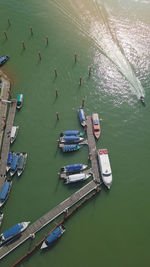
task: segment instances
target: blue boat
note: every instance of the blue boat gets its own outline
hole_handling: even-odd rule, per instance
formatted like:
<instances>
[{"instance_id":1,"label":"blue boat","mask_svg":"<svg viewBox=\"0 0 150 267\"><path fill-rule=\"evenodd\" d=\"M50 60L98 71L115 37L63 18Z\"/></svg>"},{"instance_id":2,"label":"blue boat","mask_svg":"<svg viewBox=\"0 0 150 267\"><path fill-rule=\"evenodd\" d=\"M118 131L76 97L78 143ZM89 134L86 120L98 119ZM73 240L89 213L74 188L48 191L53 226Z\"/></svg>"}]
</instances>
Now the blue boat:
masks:
<instances>
[{"instance_id":1,"label":"blue boat","mask_svg":"<svg viewBox=\"0 0 150 267\"><path fill-rule=\"evenodd\" d=\"M48 236L43 243L41 247L41 249L42 249L46 248L54 243L58 238L62 236L62 235L65 231L65 229L63 225L60 225L62 226L58 226L55 230L52 231L50 235L48 235Z\"/></svg>"},{"instance_id":2,"label":"blue boat","mask_svg":"<svg viewBox=\"0 0 150 267\"><path fill-rule=\"evenodd\" d=\"M83 141L84 139L82 137L76 136L63 136L65 137L60 137L60 142L63 143L78 143Z\"/></svg>"},{"instance_id":3,"label":"blue boat","mask_svg":"<svg viewBox=\"0 0 150 267\"><path fill-rule=\"evenodd\" d=\"M82 125L84 128L86 124L86 120L84 110L80 108L78 111L78 113L81 125Z\"/></svg>"},{"instance_id":4,"label":"blue boat","mask_svg":"<svg viewBox=\"0 0 150 267\"><path fill-rule=\"evenodd\" d=\"M82 147L76 144L71 144L69 145L65 145L62 147L62 151L65 152L70 152L78 150Z\"/></svg>"},{"instance_id":5,"label":"blue boat","mask_svg":"<svg viewBox=\"0 0 150 267\"><path fill-rule=\"evenodd\" d=\"M20 222L22 223L18 223L4 232L0 235L0 245L2 245L11 240L20 234L26 229L30 222Z\"/></svg>"},{"instance_id":6,"label":"blue boat","mask_svg":"<svg viewBox=\"0 0 150 267\"><path fill-rule=\"evenodd\" d=\"M7 162L6 171L9 171L10 168L13 160L14 154L15 153L11 152L8 154Z\"/></svg>"},{"instance_id":7,"label":"blue boat","mask_svg":"<svg viewBox=\"0 0 150 267\"><path fill-rule=\"evenodd\" d=\"M60 136L83 136L84 134L84 132L81 132L77 130L68 130L60 134Z\"/></svg>"},{"instance_id":8,"label":"blue boat","mask_svg":"<svg viewBox=\"0 0 150 267\"><path fill-rule=\"evenodd\" d=\"M1 66L8 61L9 57L6 55L2 56L0 58L0 66Z\"/></svg>"},{"instance_id":9,"label":"blue boat","mask_svg":"<svg viewBox=\"0 0 150 267\"><path fill-rule=\"evenodd\" d=\"M22 107L23 103L23 94L18 94L17 97L17 106L15 106L19 109Z\"/></svg>"},{"instance_id":10,"label":"blue boat","mask_svg":"<svg viewBox=\"0 0 150 267\"><path fill-rule=\"evenodd\" d=\"M16 153L13 158L13 160L11 164L10 171L10 175L13 176L17 170L17 167L20 153Z\"/></svg>"},{"instance_id":11,"label":"blue boat","mask_svg":"<svg viewBox=\"0 0 150 267\"><path fill-rule=\"evenodd\" d=\"M7 199L11 188L12 182L13 181L10 182L6 181L3 186L1 191L0 198L0 207L4 204Z\"/></svg>"},{"instance_id":12,"label":"blue boat","mask_svg":"<svg viewBox=\"0 0 150 267\"><path fill-rule=\"evenodd\" d=\"M65 173L74 173L79 172L87 168L87 165L81 164L72 164L65 166L61 168L61 171Z\"/></svg>"}]
</instances>

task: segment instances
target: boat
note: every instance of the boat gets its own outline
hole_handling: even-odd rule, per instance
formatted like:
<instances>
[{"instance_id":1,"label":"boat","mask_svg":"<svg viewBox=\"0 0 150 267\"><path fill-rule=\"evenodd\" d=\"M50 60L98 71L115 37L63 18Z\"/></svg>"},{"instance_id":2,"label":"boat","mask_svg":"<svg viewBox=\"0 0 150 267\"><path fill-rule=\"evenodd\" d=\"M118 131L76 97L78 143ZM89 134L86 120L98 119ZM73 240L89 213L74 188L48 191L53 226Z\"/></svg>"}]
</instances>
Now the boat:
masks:
<instances>
[{"instance_id":1,"label":"boat","mask_svg":"<svg viewBox=\"0 0 150 267\"><path fill-rule=\"evenodd\" d=\"M17 167L17 174L19 177L22 173L24 169L26 164L27 154L26 152L22 152L24 153L20 153Z\"/></svg>"},{"instance_id":2,"label":"boat","mask_svg":"<svg viewBox=\"0 0 150 267\"><path fill-rule=\"evenodd\" d=\"M2 56L0 58L0 66L1 66L8 61L9 57L6 55Z\"/></svg>"},{"instance_id":3,"label":"boat","mask_svg":"<svg viewBox=\"0 0 150 267\"><path fill-rule=\"evenodd\" d=\"M11 164L10 171L10 175L13 176L17 170L17 167L20 153L16 153L13 158L13 160Z\"/></svg>"},{"instance_id":4,"label":"boat","mask_svg":"<svg viewBox=\"0 0 150 267\"><path fill-rule=\"evenodd\" d=\"M7 199L11 188L12 182L13 181L6 181L3 186L1 191L0 198L0 207L4 204Z\"/></svg>"},{"instance_id":5,"label":"boat","mask_svg":"<svg viewBox=\"0 0 150 267\"><path fill-rule=\"evenodd\" d=\"M87 168L87 165L81 164L72 164L65 166L61 168L61 171L65 173L72 173L79 172Z\"/></svg>"},{"instance_id":6,"label":"boat","mask_svg":"<svg viewBox=\"0 0 150 267\"><path fill-rule=\"evenodd\" d=\"M109 190L112 184L112 174L109 158L107 149L99 149L97 153L98 157L99 168L103 182L106 186Z\"/></svg>"},{"instance_id":7,"label":"boat","mask_svg":"<svg viewBox=\"0 0 150 267\"><path fill-rule=\"evenodd\" d=\"M67 130L67 131L60 133L61 138L63 136L81 136L81 137L86 133L82 132L81 132L77 130Z\"/></svg>"},{"instance_id":8,"label":"boat","mask_svg":"<svg viewBox=\"0 0 150 267\"><path fill-rule=\"evenodd\" d=\"M92 174L78 173L80 174L75 174L67 176L65 180L65 184L75 183L76 182L80 182L88 179L91 175Z\"/></svg>"},{"instance_id":9,"label":"boat","mask_svg":"<svg viewBox=\"0 0 150 267\"><path fill-rule=\"evenodd\" d=\"M81 125L82 125L84 128L86 124L86 120L84 111L81 107L78 111L78 113Z\"/></svg>"},{"instance_id":10,"label":"boat","mask_svg":"<svg viewBox=\"0 0 150 267\"><path fill-rule=\"evenodd\" d=\"M20 222L22 223L18 223L7 230L0 235L0 245L2 245L6 243L14 238L24 231L28 226L30 222Z\"/></svg>"},{"instance_id":11,"label":"boat","mask_svg":"<svg viewBox=\"0 0 150 267\"><path fill-rule=\"evenodd\" d=\"M16 138L19 128L19 126L13 126L11 130L10 139L10 143L13 143Z\"/></svg>"},{"instance_id":12,"label":"boat","mask_svg":"<svg viewBox=\"0 0 150 267\"><path fill-rule=\"evenodd\" d=\"M96 137L97 140L100 136L101 130L100 128L100 124L99 117L97 113L93 113L95 114L92 114L92 122L94 136Z\"/></svg>"},{"instance_id":13,"label":"boat","mask_svg":"<svg viewBox=\"0 0 150 267\"><path fill-rule=\"evenodd\" d=\"M2 211L0 211L0 226L1 226L3 218L4 215Z\"/></svg>"},{"instance_id":14,"label":"boat","mask_svg":"<svg viewBox=\"0 0 150 267\"><path fill-rule=\"evenodd\" d=\"M62 236L65 231L65 229L63 225L59 225L61 226L56 227L48 236L44 241L42 244L41 249L44 249L53 244L56 240Z\"/></svg>"},{"instance_id":15,"label":"boat","mask_svg":"<svg viewBox=\"0 0 150 267\"><path fill-rule=\"evenodd\" d=\"M72 143L70 144L74 143L78 143L83 141L84 139L84 138L77 136L63 136L65 137L60 137L60 142L63 143Z\"/></svg>"},{"instance_id":16,"label":"boat","mask_svg":"<svg viewBox=\"0 0 150 267\"><path fill-rule=\"evenodd\" d=\"M19 109L22 107L23 103L23 94L18 94L17 97L17 106L15 106Z\"/></svg>"},{"instance_id":17,"label":"boat","mask_svg":"<svg viewBox=\"0 0 150 267\"><path fill-rule=\"evenodd\" d=\"M141 95L140 100L143 105L145 105L145 100L144 96L142 96Z\"/></svg>"},{"instance_id":18,"label":"boat","mask_svg":"<svg viewBox=\"0 0 150 267\"><path fill-rule=\"evenodd\" d=\"M13 160L14 154L13 152L9 152L8 156L7 161L6 171L8 172L11 166Z\"/></svg>"},{"instance_id":19,"label":"boat","mask_svg":"<svg viewBox=\"0 0 150 267\"><path fill-rule=\"evenodd\" d=\"M80 145L75 144L71 144L69 145L65 145L62 147L62 151L65 152L70 152L79 150L81 147Z\"/></svg>"}]
</instances>

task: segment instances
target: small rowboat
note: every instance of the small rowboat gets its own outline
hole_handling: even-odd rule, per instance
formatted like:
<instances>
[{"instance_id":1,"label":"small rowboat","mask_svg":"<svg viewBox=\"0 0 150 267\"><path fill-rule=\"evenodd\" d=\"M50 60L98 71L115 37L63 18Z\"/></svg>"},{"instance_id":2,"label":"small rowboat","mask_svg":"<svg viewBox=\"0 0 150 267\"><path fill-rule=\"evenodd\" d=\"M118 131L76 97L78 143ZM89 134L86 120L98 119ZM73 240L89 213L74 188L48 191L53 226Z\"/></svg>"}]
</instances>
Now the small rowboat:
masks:
<instances>
[{"instance_id":1,"label":"small rowboat","mask_svg":"<svg viewBox=\"0 0 150 267\"><path fill-rule=\"evenodd\" d=\"M100 136L101 130L100 128L100 124L99 117L97 113L93 113L95 114L92 114L92 119L93 133L97 140Z\"/></svg>"},{"instance_id":2,"label":"small rowboat","mask_svg":"<svg viewBox=\"0 0 150 267\"><path fill-rule=\"evenodd\" d=\"M20 153L19 152L15 154L13 158L13 160L11 164L10 171L10 176L12 176L16 173L17 169L18 162Z\"/></svg>"},{"instance_id":3,"label":"small rowboat","mask_svg":"<svg viewBox=\"0 0 150 267\"><path fill-rule=\"evenodd\" d=\"M82 146L75 144L71 144L69 145L65 145L62 147L62 151L65 152L70 152L74 151L79 150Z\"/></svg>"},{"instance_id":4,"label":"small rowboat","mask_svg":"<svg viewBox=\"0 0 150 267\"><path fill-rule=\"evenodd\" d=\"M85 127L86 123L85 115L84 110L80 108L78 111L78 113L81 125L84 127Z\"/></svg>"},{"instance_id":5,"label":"small rowboat","mask_svg":"<svg viewBox=\"0 0 150 267\"><path fill-rule=\"evenodd\" d=\"M64 173L72 173L79 172L87 168L87 165L81 164L72 164L65 166L61 168L61 171Z\"/></svg>"},{"instance_id":6,"label":"small rowboat","mask_svg":"<svg viewBox=\"0 0 150 267\"><path fill-rule=\"evenodd\" d=\"M48 236L44 241L42 244L41 249L44 249L53 244L56 240L62 236L65 231L65 229L63 225L61 225L59 226L51 232Z\"/></svg>"},{"instance_id":7,"label":"small rowboat","mask_svg":"<svg viewBox=\"0 0 150 267\"><path fill-rule=\"evenodd\" d=\"M84 138L77 136L63 136L65 137L60 137L60 142L63 143L72 143L70 144L74 143L78 143L83 141L84 139Z\"/></svg>"},{"instance_id":8,"label":"small rowboat","mask_svg":"<svg viewBox=\"0 0 150 267\"><path fill-rule=\"evenodd\" d=\"M67 176L67 178L65 180L65 184L67 184L79 182L86 180L92 175L90 174L81 173L79 174L75 174Z\"/></svg>"}]
</instances>

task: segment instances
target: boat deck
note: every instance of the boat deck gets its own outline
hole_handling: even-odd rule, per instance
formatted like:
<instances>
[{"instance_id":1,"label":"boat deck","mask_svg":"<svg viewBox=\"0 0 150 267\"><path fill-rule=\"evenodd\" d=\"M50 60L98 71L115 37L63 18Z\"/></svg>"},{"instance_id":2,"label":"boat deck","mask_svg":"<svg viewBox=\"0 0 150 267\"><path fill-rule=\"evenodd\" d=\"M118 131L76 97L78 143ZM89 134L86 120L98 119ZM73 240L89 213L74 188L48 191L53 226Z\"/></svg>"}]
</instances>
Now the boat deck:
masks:
<instances>
[{"instance_id":1,"label":"boat deck","mask_svg":"<svg viewBox=\"0 0 150 267\"><path fill-rule=\"evenodd\" d=\"M0 248L0 260L28 239L32 237L31 236L34 232L34 234L41 230L41 229L52 221L59 216L64 213L66 213L69 208L70 208L89 194L94 190L95 190L99 191L100 189L98 185L93 181L91 181L79 190L73 194L68 198L62 202L43 216L33 223L24 231L19 239L12 243L7 245Z\"/></svg>"},{"instance_id":2,"label":"boat deck","mask_svg":"<svg viewBox=\"0 0 150 267\"><path fill-rule=\"evenodd\" d=\"M8 155L10 147L10 135L14 120L16 109L16 99L12 99L11 102L9 109L8 117L7 119L6 126L4 134L2 149L1 154L0 174L0 193L1 191L6 178L6 168Z\"/></svg>"},{"instance_id":3,"label":"boat deck","mask_svg":"<svg viewBox=\"0 0 150 267\"><path fill-rule=\"evenodd\" d=\"M65 174L67 173L60 173L59 178L64 179L66 179L68 175L75 174L77 173ZM91 168L86 170L80 171L80 173L90 174L93 174L93 172Z\"/></svg>"},{"instance_id":4,"label":"boat deck","mask_svg":"<svg viewBox=\"0 0 150 267\"><path fill-rule=\"evenodd\" d=\"M84 140L84 141L77 143L72 143L74 145L88 145L88 140ZM65 143L60 143L59 146L61 148L65 146L66 145L71 145L71 143L66 143L64 144Z\"/></svg>"}]
</instances>

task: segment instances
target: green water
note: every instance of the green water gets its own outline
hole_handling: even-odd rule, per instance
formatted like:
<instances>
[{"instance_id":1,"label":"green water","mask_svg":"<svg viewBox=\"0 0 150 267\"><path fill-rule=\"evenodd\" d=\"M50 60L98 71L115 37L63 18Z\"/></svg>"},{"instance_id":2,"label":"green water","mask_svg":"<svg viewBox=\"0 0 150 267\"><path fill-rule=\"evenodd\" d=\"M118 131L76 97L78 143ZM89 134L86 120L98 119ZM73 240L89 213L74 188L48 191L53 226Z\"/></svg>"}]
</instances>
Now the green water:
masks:
<instances>
[{"instance_id":1,"label":"green water","mask_svg":"<svg viewBox=\"0 0 150 267\"><path fill-rule=\"evenodd\" d=\"M43 252L38 250L20 266L26 266L85 267L134 267L149 266L150 259L149 252L149 227L150 223L149 206L149 168L150 144L149 139L150 127L148 122L150 109L149 102L150 67L149 63L150 51L150 17L150 3L146 0L137 1L131 0L124 1L64 0L29 0L0 0L0 49L1 55L6 54L10 55L10 60L2 69L10 77L12 85L12 97L16 97L18 93L24 93L24 106L16 115L14 123L20 126L18 137L12 147L13 151L27 151L28 157L26 168L21 178L14 177L12 190L9 198L3 209L5 215L1 231L2 232L16 223L29 220L33 222L82 186L80 185L66 187L58 178L57 174L61 166L72 163L87 163L88 150L86 146L76 153L64 155L57 148L57 139L61 131L72 129L81 129L78 119L77 110L85 98L85 111L88 115L94 112L100 113L102 134L96 148L108 148L113 172L113 183L110 193L102 186L102 192L79 210L66 224L66 232L53 248ZM0 266L9 266L20 257L48 232L56 221L38 233L34 241L29 241L1 261ZM138 99L142 93L146 99L146 107L142 106ZM92 68L92 76L88 77L88 67ZM77 64L74 63L74 53L78 55ZM60 121L56 121L56 112L59 112ZM7 32L8 40L5 40L3 31ZM80 75L82 79L82 86L78 86ZM58 74L57 78L53 75L56 68ZM26 49L22 49L22 41L24 41ZM40 62L38 55L39 50L42 58ZM54 96L57 87L59 96ZM46 45L46 35L50 42ZM11 27L7 24L10 17ZM29 32L32 25L33 35Z\"/></svg>"}]
</instances>

